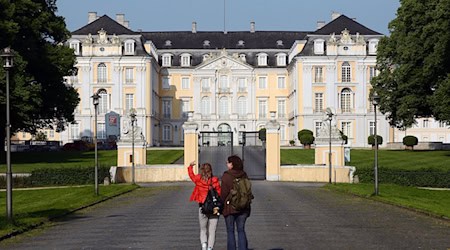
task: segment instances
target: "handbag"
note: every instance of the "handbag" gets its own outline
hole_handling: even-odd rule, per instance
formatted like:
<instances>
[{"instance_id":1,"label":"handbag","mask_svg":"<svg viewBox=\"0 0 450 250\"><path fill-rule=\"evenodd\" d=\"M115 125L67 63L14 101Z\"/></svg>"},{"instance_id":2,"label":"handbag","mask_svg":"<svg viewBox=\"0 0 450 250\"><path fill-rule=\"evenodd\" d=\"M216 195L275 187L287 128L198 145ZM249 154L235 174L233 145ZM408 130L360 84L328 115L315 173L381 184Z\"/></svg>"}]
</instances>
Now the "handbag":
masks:
<instances>
[{"instance_id":1,"label":"handbag","mask_svg":"<svg viewBox=\"0 0 450 250\"><path fill-rule=\"evenodd\" d=\"M206 215L220 215L223 209L223 204L221 201L220 197L215 189L211 184L209 187L207 196L205 200L202 204L201 209L202 213Z\"/></svg>"}]
</instances>

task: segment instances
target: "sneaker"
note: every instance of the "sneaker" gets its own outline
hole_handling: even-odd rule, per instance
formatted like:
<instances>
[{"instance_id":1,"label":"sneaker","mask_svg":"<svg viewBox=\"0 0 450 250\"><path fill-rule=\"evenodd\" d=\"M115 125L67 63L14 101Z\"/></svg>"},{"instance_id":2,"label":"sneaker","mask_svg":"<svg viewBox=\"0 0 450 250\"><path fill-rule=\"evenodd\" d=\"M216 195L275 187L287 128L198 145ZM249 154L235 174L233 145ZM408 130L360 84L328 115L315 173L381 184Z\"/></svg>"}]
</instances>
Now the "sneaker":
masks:
<instances>
[{"instance_id":1,"label":"sneaker","mask_svg":"<svg viewBox=\"0 0 450 250\"><path fill-rule=\"evenodd\" d=\"M213 248L212 247L208 247L207 250L213 250Z\"/></svg>"},{"instance_id":2,"label":"sneaker","mask_svg":"<svg viewBox=\"0 0 450 250\"><path fill-rule=\"evenodd\" d=\"M207 243L205 242L203 243L202 244L202 250L207 250Z\"/></svg>"}]
</instances>

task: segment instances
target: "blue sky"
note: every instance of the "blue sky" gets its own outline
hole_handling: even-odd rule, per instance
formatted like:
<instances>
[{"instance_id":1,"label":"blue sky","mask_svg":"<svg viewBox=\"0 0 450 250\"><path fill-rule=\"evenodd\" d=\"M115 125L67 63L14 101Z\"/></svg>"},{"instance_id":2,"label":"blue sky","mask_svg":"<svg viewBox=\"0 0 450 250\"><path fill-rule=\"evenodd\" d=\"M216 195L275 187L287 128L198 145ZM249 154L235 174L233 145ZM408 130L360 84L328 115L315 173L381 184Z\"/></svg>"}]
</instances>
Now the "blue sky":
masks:
<instances>
[{"instance_id":1,"label":"blue sky","mask_svg":"<svg viewBox=\"0 0 450 250\"><path fill-rule=\"evenodd\" d=\"M277 0L273 1L263 0L226 0L226 31L249 31L251 21L256 22L256 30L311 31L316 30L316 24L319 20L329 22L333 11L341 13L353 18L369 28L384 34L388 34L388 23L395 18L397 10L400 4L398 0ZM190 31L192 21L196 21L198 31L222 31L224 27L224 0L107 0L57 0L58 15L64 16L69 30L73 31L87 24L88 12L92 11L101 16L105 14L114 19L117 13L125 14L125 19L129 21L132 30L142 29L144 31Z\"/></svg>"}]
</instances>

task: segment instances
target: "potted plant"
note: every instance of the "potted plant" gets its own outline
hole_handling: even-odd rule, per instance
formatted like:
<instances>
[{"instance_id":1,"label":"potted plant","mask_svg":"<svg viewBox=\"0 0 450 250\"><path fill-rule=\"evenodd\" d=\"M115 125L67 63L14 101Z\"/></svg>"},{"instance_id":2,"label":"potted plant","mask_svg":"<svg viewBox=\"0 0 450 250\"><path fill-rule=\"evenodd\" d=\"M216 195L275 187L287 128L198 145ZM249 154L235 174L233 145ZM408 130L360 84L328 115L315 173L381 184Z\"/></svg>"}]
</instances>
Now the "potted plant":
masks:
<instances>
[{"instance_id":1,"label":"potted plant","mask_svg":"<svg viewBox=\"0 0 450 250\"><path fill-rule=\"evenodd\" d=\"M298 138L305 149L310 149L312 144L313 144L315 139L313 135L313 132L307 129L303 129L298 132Z\"/></svg>"},{"instance_id":2,"label":"potted plant","mask_svg":"<svg viewBox=\"0 0 450 250\"><path fill-rule=\"evenodd\" d=\"M404 149L409 150L413 150L413 147L418 144L418 138L414 136L410 135L403 137L403 145L404 145L407 147Z\"/></svg>"},{"instance_id":3,"label":"potted plant","mask_svg":"<svg viewBox=\"0 0 450 250\"><path fill-rule=\"evenodd\" d=\"M372 145L372 148L376 147L375 146L375 139L374 135L370 135L368 138L368 144ZM379 144L380 146L383 142L383 138L381 137L383 136L377 135L377 149Z\"/></svg>"},{"instance_id":4,"label":"potted plant","mask_svg":"<svg viewBox=\"0 0 450 250\"><path fill-rule=\"evenodd\" d=\"M290 140L289 143L292 147L293 146L295 145L295 140Z\"/></svg>"}]
</instances>

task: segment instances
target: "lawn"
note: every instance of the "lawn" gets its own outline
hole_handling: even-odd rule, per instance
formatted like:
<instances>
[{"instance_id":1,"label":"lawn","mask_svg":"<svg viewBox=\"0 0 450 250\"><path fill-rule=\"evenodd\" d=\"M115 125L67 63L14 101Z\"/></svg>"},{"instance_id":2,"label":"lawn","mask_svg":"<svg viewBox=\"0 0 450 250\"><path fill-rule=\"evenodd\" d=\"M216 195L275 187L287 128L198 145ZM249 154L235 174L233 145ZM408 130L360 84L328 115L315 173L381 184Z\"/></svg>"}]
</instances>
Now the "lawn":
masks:
<instances>
[{"instance_id":1,"label":"lawn","mask_svg":"<svg viewBox=\"0 0 450 250\"><path fill-rule=\"evenodd\" d=\"M13 173L30 173L33 169L52 167L85 167L94 165L94 157L95 159L94 151L61 151L57 152L15 152L11 153L11 164L13 169ZM183 156L183 150L147 150L147 164L169 164L173 163L181 157ZM99 166L117 166L117 150L102 150L98 152ZM0 167L0 173L6 173L6 165L4 159Z\"/></svg>"},{"instance_id":2,"label":"lawn","mask_svg":"<svg viewBox=\"0 0 450 250\"><path fill-rule=\"evenodd\" d=\"M374 190L374 185L362 183L359 184L336 184L332 185L328 184L325 188L342 192L350 193L359 196L371 199L401 206L424 212L436 216L450 218L450 190L432 190L401 186L390 184L379 184L379 196L373 196Z\"/></svg>"},{"instance_id":3,"label":"lawn","mask_svg":"<svg viewBox=\"0 0 450 250\"><path fill-rule=\"evenodd\" d=\"M54 188L45 189L13 190L13 212L14 224L7 224L6 213L0 213L0 237L15 231L24 230L38 224L49 222L51 218L64 215L74 210L97 202L137 188L137 186L131 185L109 185L109 186L99 186L99 196L94 195L94 186ZM0 193L0 207L5 208L6 197L4 191Z\"/></svg>"}]
</instances>

